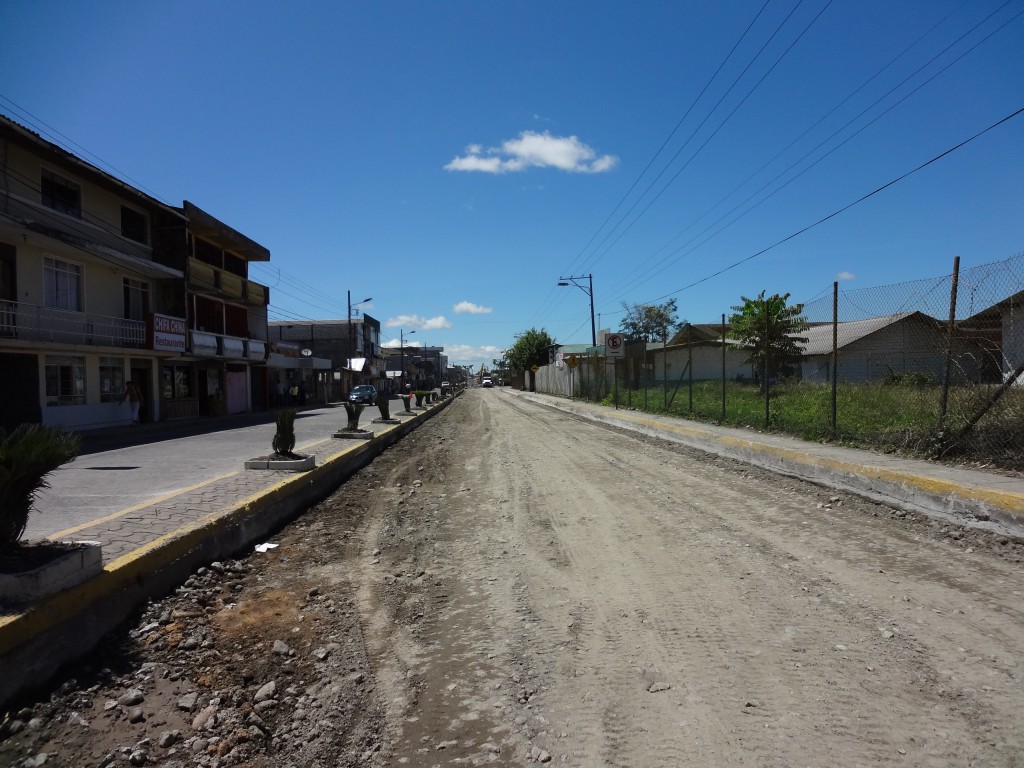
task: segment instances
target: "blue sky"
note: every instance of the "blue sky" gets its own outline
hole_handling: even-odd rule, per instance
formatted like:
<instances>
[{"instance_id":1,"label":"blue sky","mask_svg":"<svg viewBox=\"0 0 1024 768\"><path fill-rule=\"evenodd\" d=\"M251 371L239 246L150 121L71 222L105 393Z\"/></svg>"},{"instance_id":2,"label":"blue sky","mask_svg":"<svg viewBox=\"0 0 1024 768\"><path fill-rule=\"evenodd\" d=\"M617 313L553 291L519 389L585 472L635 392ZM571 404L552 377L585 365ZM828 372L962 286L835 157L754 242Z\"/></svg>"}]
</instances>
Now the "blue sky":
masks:
<instances>
[{"instance_id":1,"label":"blue sky","mask_svg":"<svg viewBox=\"0 0 1024 768\"><path fill-rule=\"evenodd\" d=\"M790 237L1024 108L1024 4L1019 0L734 0L730 2L192 2L161 3L6 0L0 4L0 110L167 203L191 201L270 249L273 261L253 268L251 277L271 286L271 319L343 318L347 292L382 323L386 344L404 332L411 342L446 346L452 364L487 364L529 327L544 328L562 343L590 341L589 299L583 290L555 286L561 276L592 274L599 325L617 329L624 303L678 301L680 319L713 323L745 294L788 292L799 302L827 293L835 279L849 290L947 274L958 254L963 268L1004 259L1024 252L1024 114L1006 121L970 143L801 235Z\"/></svg>"}]
</instances>

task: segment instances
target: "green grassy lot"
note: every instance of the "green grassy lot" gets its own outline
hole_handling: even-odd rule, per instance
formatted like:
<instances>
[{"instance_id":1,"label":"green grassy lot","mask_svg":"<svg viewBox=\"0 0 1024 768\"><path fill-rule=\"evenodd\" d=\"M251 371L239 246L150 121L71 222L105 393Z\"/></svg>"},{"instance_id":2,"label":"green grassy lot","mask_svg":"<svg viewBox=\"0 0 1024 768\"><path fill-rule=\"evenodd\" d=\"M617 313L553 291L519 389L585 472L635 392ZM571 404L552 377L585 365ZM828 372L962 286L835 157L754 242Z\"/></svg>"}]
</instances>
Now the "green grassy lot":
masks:
<instances>
[{"instance_id":1,"label":"green grassy lot","mask_svg":"<svg viewBox=\"0 0 1024 768\"><path fill-rule=\"evenodd\" d=\"M937 386L919 386L871 384L844 384L837 387L837 430L830 429L831 405L831 385L790 382L777 385L771 390L768 430L791 434L808 440L838 442L858 447L927 456L934 452L938 432L941 389ZM671 383L666 401L663 384L632 390L619 385L618 396L619 406L759 430L765 429L765 396L755 385L727 382L725 389L725 418L722 422L722 383L716 382L695 382L691 394L685 383L674 392ZM948 456L993 464L1009 469L1024 469L1024 391L1016 387L1007 392L968 435ZM946 433L957 433L991 396L996 386L951 387L945 421ZM613 406L615 397L610 393L602 402Z\"/></svg>"}]
</instances>

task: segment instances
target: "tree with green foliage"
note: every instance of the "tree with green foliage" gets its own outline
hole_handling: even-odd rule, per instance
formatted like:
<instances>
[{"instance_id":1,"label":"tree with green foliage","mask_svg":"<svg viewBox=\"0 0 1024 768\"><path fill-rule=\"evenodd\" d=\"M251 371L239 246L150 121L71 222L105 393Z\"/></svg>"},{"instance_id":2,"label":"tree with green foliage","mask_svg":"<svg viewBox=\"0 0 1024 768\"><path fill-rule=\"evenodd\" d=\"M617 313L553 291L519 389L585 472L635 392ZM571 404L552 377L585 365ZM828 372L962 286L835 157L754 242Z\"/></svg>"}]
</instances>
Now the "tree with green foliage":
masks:
<instances>
[{"instance_id":1,"label":"tree with green foliage","mask_svg":"<svg viewBox=\"0 0 1024 768\"><path fill-rule=\"evenodd\" d=\"M642 341L647 342L662 341L666 339L686 321L678 321L677 314L677 304L674 298L660 305L629 304L623 303L625 317L621 324L621 330L627 341L632 342Z\"/></svg>"},{"instance_id":2,"label":"tree with green foliage","mask_svg":"<svg viewBox=\"0 0 1024 768\"><path fill-rule=\"evenodd\" d=\"M750 353L749 360L760 374L762 391L767 388L769 378L778 375L786 365L799 361L802 355L801 345L807 342L807 338L796 335L807 329L806 319L802 316L803 304L787 305L790 294L765 296L764 290L754 299L741 297L744 304L732 307L730 337L738 340Z\"/></svg>"},{"instance_id":3,"label":"tree with green foliage","mask_svg":"<svg viewBox=\"0 0 1024 768\"><path fill-rule=\"evenodd\" d=\"M516 343L508 350L506 355L509 367L514 371L527 372L534 365L546 365L549 361L550 349L557 342L543 329L539 330L532 328L518 336Z\"/></svg>"}]
</instances>

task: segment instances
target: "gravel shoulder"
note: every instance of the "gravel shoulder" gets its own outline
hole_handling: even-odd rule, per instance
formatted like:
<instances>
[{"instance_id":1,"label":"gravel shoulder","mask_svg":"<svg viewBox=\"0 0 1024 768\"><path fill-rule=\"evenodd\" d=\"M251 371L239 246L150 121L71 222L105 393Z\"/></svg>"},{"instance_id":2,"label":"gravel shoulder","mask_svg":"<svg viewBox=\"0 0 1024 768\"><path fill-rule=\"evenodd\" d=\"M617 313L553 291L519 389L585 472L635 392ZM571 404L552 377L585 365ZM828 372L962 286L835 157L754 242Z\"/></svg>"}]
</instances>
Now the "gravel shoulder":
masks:
<instances>
[{"instance_id":1,"label":"gravel shoulder","mask_svg":"<svg viewBox=\"0 0 1024 768\"><path fill-rule=\"evenodd\" d=\"M279 547L200 570L173 595L152 604L58 687L15 705L0 726L0 766L412 766L552 763L585 766L821 765L1015 766L1024 752L1024 579L1021 547L1006 539L929 520L657 440L596 425L495 390L471 390L270 540Z\"/></svg>"}]
</instances>

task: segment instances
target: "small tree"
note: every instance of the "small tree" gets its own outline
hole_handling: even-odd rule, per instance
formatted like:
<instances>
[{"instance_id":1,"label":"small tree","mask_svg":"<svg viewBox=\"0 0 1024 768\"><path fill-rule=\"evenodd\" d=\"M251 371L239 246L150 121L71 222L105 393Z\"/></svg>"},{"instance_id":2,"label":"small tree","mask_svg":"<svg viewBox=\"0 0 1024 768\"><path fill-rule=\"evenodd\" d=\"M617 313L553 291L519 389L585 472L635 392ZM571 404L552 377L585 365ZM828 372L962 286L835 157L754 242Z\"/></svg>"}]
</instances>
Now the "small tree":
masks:
<instances>
[{"instance_id":1,"label":"small tree","mask_svg":"<svg viewBox=\"0 0 1024 768\"><path fill-rule=\"evenodd\" d=\"M545 329L538 330L533 328L519 335L515 344L507 353L508 366L513 370L525 373L531 369L533 365L546 365L549 361L550 348L556 343Z\"/></svg>"},{"instance_id":2,"label":"small tree","mask_svg":"<svg viewBox=\"0 0 1024 768\"><path fill-rule=\"evenodd\" d=\"M79 436L36 424L23 424L8 435L0 428L0 552L15 547L24 533L35 498L40 491L48 487L45 476L77 456L80 444Z\"/></svg>"},{"instance_id":3,"label":"small tree","mask_svg":"<svg viewBox=\"0 0 1024 768\"><path fill-rule=\"evenodd\" d=\"M807 338L796 335L807 328L806 320L802 315L803 305L786 306L790 294L775 294L766 298L763 290L756 299L742 298L744 304L732 307L730 336L738 340L751 353L748 359L760 373L760 386L765 395L765 427L769 424L769 404L770 378L777 375L786 364L799 361L802 355L801 344L807 343Z\"/></svg>"},{"instance_id":4,"label":"small tree","mask_svg":"<svg viewBox=\"0 0 1024 768\"><path fill-rule=\"evenodd\" d=\"M677 317L677 304L675 299L671 299L665 303L658 305L622 304L626 315L621 324L621 330L626 339L631 342L643 341L648 342L656 342L665 341L669 335L680 327L681 323Z\"/></svg>"},{"instance_id":5,"label":"small tree","mask_svg":"<svg viewBox=\"0 0 1024 768\"><path fill-rule=\"evenodd\" d=\"M295 440L294 423L296 410L287 408L279 411L276 416L276 423L277 429L272 442L272 448L276 454L287 456L291 456L295 445Z\"/></svg>"}]
</instances>

